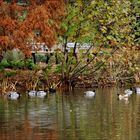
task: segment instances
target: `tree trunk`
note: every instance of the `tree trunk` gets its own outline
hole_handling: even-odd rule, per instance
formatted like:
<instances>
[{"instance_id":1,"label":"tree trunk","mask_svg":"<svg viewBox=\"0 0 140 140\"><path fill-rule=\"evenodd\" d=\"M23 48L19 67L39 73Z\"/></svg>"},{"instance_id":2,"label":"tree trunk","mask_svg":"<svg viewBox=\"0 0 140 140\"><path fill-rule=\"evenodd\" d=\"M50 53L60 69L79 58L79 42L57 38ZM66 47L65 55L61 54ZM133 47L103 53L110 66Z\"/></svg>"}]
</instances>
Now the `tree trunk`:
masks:
<instances>
[{"instance_id":1,"label":"tree trunk","mask_svg":"<svg viewBox=\"0 0 140 140\"><path fill-rule=\"evenodd\" d=\"M67 39L68 37L67 36L65 37L64 50L65 61L67 64L68 60L68 56L67 43Z\"/></svg>"},{"instance_id":2,"label":"tree trunk","mask_svg":"<svg viewBox=\"0 0 140 140\"><path fill-rule=\"evenodd\" d=\"M64 49L64 56L67 52L67 37L68 39L67 35L65 38Z\"/></svg>"},{"instance_id":3,"label":"tree trunk","mask_svg":"<svg viewBox=\"0 0 140 140\"><path fill-rule=\"evenodd\" d=\"M0 63L3 59L3 56L1 54L0 57Z\"/></svg>"},{"instance_id":4,"label":"tree trunk","mask_svg":"<svg viewBox=\"0 0 140 140\"><path fill-rule=\"evenodd\" d=\"M33 61L35 65L36 63L36 58L35 53L32 53Z\"/></svg>"},{"instance_id":5,"label":"tree trunk","mask_svg":"<svg viewBox=\"0 0 140 140\"><path fill-rule=\"evenodd\" d=\"M76 61L77 63L78 61L78 56L76 51L77 47L77 42L75 42L73 52L73 56L75 57Z\"/></svg>"},{"instance_id":6,"label":"tree trunk","mask_svg":"<svg viewBox=\"0 0 140 140\"><path fill-rule=\"evenodd\" d=\"M46 64L48 64L49 63L50 57L49 53L47 53L46 56Z\"/></svg>"}]
</instances>

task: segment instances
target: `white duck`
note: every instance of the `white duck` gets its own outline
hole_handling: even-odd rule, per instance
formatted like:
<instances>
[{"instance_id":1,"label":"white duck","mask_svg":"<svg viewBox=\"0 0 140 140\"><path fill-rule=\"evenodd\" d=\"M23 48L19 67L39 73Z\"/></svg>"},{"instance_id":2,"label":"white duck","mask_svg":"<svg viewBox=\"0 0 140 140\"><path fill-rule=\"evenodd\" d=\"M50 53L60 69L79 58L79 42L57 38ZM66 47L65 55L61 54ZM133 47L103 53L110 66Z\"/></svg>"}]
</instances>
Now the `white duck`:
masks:
<instances>
[{"instance_id":1,"label":"white duck","mask_svg":"<svg viewBox=\"0 0 140 140\"><path fill-rule=\"evenodd\" d=\"M32 90L28 92L28 96L33 97L35 97L37 92L33 90Z\"/></svg>"},{"instance_id":2,"label":"white duck","mask_svg":"<svg viewBox=\"0 0 140 140\"><path fill-rule=\"evenodd\" d=\"M8 93L8 95L9 99L13 100L17 100L20 96L20 94L16 92L12 92L12 91Z\"/></svg>"},{"instance_id":3,"label":"white duck","mask_svg":"<svg viewBox=\"0 0 140 140\"><path fill-rule=\"evenodd\" d=\"M126 89L124 92L126 95L131 96L133 92L131 87L130 89Z\"/></svg>"},{"instance_id":4,"label":"white duck","mask_svg":"<svg viewBox=\"0 0 140 140\"><path fill-rule=\"evenodd\" d=\"M95 90L91 91L87 91L83 92L85 93L85 97L94 97L95 95Z\"/></svg>"},{"instance_id":5,"label":"white duck","mask_svg":"<svg viewBox=\"0 0 140 140\"><path fill-rule=\"evenodd\" d=\"M126 100L127 102L129 95L128 94L120 95L122 94L117 94L120 101L121 100Z\"/></svg>"},{"instance_id":6,"label":"white duck","mask_svg":"<svg viewBox=\"0 0 140 140\"><path fill-rule=\"evenodd\" d=\"M44 91L38 91L36 94L37 97L43 98L48 94Z\"/></svg>"},{"instance_id":7,"label":"white duck","mask_svg":"<svg viewBox=\"0 0 140 140\"><path fill-rule=\"evenodd\" d=\"M139 94L140 94L140 88L138 86L136 89L136 93Z\"/></svg>"}]
</instances>

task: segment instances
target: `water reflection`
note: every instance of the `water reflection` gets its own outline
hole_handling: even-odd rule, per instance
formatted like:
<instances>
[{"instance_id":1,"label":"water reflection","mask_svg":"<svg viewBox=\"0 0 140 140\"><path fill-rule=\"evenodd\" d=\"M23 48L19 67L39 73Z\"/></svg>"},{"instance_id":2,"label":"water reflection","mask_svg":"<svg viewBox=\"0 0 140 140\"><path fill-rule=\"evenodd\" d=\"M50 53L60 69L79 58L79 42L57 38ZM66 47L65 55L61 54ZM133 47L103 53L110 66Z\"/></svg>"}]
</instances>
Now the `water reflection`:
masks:
<instances>
[{"instance_id":1,"label":"water reflection","mask_svg":"<svg viewBox=\"0 0 140 140\"><path fill-rule=\"evenodd\" d=\"M117 100L117 92L123 92L123 89L111 88L105 88L103 89L97 89L95 98L89 99L84 97L84 90L78 89L72 92L71 94L63 93L50 94L46 98L42 99L38 98L28 98L27 96L23 96L19 100L15 101L9 100L5 100L2 96L0 99L0 139L3 140L12 140L10 139L19 140L31 140L29 139L38 140L42 139L55 140L110 140L140 140L140 95L134 95L129 99L129 103L126 104L125 102Z\"/></svg>"}]
</instances>

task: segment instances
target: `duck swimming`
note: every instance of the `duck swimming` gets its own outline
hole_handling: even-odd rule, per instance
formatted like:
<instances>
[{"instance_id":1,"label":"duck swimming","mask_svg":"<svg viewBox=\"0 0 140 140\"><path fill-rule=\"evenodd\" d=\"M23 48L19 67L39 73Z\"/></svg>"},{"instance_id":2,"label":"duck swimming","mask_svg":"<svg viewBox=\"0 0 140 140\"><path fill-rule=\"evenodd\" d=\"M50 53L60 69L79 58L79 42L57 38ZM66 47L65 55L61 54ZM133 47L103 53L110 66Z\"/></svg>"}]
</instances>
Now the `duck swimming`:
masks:
<instances>
[{"instance_id":1,"label":"duck swimming","mask_svg":"<svg viewBox=\"0 0 140 140\"><path fill-rule=\"evenodd\" d=\"M20 93L14 92L12 92L12 91L8 93L8 98L12 100L16 100L20 97Z\"/></svg>"},{"instance_id":2,"label":"duck swimming","mask_svg":"<svg viewBox=\"0 0 140 140\"><path fill-rule=\"evenodd\" d=\"M140 88L138 87L136 87L136 93L139 94L140 94Z\"/></svg>"},{"instance_id":3,"label":"duck swimming","mask_svg":"<svg viewBox=\"0 0 140 140\"><path fill-rule=\"evenodd\" d=\"M117 94L120 101L121 100L126 100L127 102L129 95L128 94L120 95L122 94Z\"/></svg>"},{"instance_id":4,"label":"duck swimming","mask_svg":"<svg viewBox=\"0 0 140 140\"><path fill-rule=\"evenodd\" d=\"M33 90L32 91L28 91L28 96L31 97L35 97L37 92Z\"/></svg>"},{"instance_id":5,"label":"duck swimming","mask_svg":"<svg viewBox=\"0 0 140 140\"><path fill-rule=\"evenodd\" d=\"M117 94L119 99L119 100L123 100L128 101L128 98L132 95L133 91L133 89L131 87L130 89L126 89L124 92L124 94Z\"/></svg>"},{"instance_id":6,"label":"duck swimming","mask_svg":"<svg viewBox=\"0 0 140 140\"><path fill-rule=\"evenodd\" d=\"M46 96L48 94L44 91L38 91L36 94L36 96L42 98Z\"/></svg>"},{"instance_id":7,"label":"duck swimming","mask_svg":"<svg viewBox=\"0 0 140 140\"><path fill-rule=\"evenodd\" d=\"M127 88L124 92L126 95L131 96L133 92L132 88L128 89Z\"/></svg>"},{"instance_id":8,"label":"duck swimming","mask_svg":"<svg viewBox=\"0 0 140 140\"><path fill-rule=\"evenodd\" d=\"M85 93L85 97L94 97L95 95L95 90L91 91L87 91L83 92Z\"/></svg>"}]
</instances>

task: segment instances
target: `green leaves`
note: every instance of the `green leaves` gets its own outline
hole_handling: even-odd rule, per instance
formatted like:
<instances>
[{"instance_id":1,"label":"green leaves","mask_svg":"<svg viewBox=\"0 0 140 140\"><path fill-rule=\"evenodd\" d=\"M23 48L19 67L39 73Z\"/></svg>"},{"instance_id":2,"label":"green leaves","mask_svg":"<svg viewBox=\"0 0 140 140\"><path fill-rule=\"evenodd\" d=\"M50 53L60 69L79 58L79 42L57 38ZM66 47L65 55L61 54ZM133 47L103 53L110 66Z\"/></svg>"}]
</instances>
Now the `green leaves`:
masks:
<instances>
[{"instance_id":1,"label":"green leaves","mask_svg":"<svg viewBox=\"0 0 140 140\"><path fill-rule=\"evenodd\" d=\"M91 61L90 63L83 66L82 61L83 59L79 61L78 66L73 70L75 75L79 75L78 74L83 72L88 66L90 70L90 65L92 61L95 68L94 72L98 69L104 65L109 64L108 60L113 59L112 57L116 52L116 50L120 50L120 54L121 52L126 47L130 47L135 45L135 42L140 43L139 41L140 35L140 19L139 21L140 14L138 8L139 10L140 3L135 0L129 1L131 0L113 0L109 1L99 0L91 0L87 3L83 0L77 0L74 4L70 4L67 8L67 15L63 21L62 27L65 28L64 37L67 37L67 42L76 42L82 44L86 43L91 44L94 46L95 55L91 57L85 56L89 59L88 61L92 60ZM118 67L120 61L124 59L123 58L119 58ZM91 69L93 70L92 67L91 65Z\"/></svg>"},{"instance_id":2,"label":"green leaves","mask_svg":"<svg viewBox=\"0 0 140 140\"><path fill-rule=\"evenodd\" d=\"M65 29L65 36L67 36L69 41L73 40L74 42L79 41L84 43L85 42L94 42L95 43L96 41L100 43L96 43L101 45L101 43L102 42L104 42L104 40L110 40L115 37L118 42L127 40L128 39L125 39L130 32L131 31L129 25L131 21L127 16L129 14L130 10L130 3L125 1L126 0L122 1L125 3L120 3L120 1L116 0L111 1L107 2L104 2L104 0L99 0L101 1L96 0L89 2L88 5L82 4L85 2L81 0L78 0L76 4L67 6L67 15L64 20L62 24L62 28Z\"/></svg>"}]
</instances>

